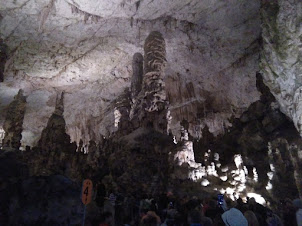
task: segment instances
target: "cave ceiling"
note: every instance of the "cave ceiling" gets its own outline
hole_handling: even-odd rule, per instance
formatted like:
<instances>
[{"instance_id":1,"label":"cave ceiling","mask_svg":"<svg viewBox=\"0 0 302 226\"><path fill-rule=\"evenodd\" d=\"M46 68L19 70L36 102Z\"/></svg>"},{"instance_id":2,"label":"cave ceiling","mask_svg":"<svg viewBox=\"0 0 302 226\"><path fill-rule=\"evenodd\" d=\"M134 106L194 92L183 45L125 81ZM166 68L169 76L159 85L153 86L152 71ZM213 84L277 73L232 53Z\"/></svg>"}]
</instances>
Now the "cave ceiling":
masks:
<instances>
[{"instance_id":1,"label":"cave ceiling","mask_svg":"<svg viewBox=\"0 0 302 226\"><path fill-rule=\"evenodd\" d=\"M4 110L21 88L24 92L27 102L23 125L22 144L32 146L37 142L50 116L55 108L55 101L59 93L64 92L64 114L67 132L73 141L97 139L100 135L109 136L114 130L114 101L130 86L132 73L132 57L137 52L143 53L144 42L149 33L155 30L161 32L166 42L167 64L165 73L166 91L169 100L172 119L171 130L176 136L180 127L180 122L184 119L190 123L189 131L192 136L201 137L200 130L207 125L211 133L218 135L231 126L230 120L232 116L239 117L250 104L258 100L260 95L256 87L256 73L259 69L260 37L261 30L260 13L260 1L254 0L231 1L209 0L140 0L136 1L128 0L99 1L85 0L17 0L12 1L0 0L0 34L8 48L8 59L6 63L4 81L1 85L0 124L4 124Z\"/></svg>"}]
</instances>

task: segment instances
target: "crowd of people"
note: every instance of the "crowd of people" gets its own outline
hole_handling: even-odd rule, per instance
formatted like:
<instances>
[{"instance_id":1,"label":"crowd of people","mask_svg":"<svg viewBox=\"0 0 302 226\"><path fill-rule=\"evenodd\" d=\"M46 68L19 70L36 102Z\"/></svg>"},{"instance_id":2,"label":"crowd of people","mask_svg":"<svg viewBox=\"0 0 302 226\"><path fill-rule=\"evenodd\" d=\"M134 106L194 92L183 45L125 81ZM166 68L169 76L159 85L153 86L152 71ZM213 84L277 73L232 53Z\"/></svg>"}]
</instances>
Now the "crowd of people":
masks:
<instances>
[{"instance_id":1,"label":"crowd of people","mask_svg":"<svg viewBox=\"0 0 302 226\"><path fill-rule=\"evenodd\" d=\"M156 198L145 196L138 199L128 197L124 198L111 192L105 200L104 198L103 207L104 211L99 226L131 226L135 225L148 226L157 226L161 225L166 226L180 226L184 225L197 226L250 226L302 226L302 199L297 199L292 201L288 199L281 201L278 209L274 211L256 202L255 198L249 198L246 203L240 198L234 202L229 199L218 200L214 198L199 199L195 196L191 197L185 195L181 198L176 198L171 191Z\"/></svg>"}]
</instances>

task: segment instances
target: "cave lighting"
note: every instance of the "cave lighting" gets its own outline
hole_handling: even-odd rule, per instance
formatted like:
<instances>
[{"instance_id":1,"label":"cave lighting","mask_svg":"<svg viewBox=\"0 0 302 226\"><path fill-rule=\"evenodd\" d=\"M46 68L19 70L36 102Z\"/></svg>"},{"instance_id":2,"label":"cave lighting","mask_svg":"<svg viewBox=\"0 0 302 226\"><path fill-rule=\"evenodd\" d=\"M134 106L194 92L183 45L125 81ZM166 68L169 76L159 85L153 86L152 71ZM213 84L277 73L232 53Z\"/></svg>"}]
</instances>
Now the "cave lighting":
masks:
<instances>
[{"instance_id":1,"label":"cave lighting","mask_svg":"<svg viewBox=\"0 0 302 226\"><path fill-rule=\"evenodd\" d=\"M4 127L0 127L0 149L2 149L2 145L3 147L2 142L5 136L5 132L3 128Z\"/></svg>"}]
</instances>

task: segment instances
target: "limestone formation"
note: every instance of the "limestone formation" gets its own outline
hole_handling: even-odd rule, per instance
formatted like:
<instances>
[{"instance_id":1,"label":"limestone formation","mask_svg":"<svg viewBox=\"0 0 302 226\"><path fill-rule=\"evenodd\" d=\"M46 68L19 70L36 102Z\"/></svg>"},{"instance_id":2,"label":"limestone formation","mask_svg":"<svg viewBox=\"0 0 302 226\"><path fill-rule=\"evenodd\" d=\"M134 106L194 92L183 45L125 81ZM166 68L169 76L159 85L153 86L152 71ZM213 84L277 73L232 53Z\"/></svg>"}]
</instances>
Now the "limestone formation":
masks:
<instances>
[{"instance_id":1,"label":"limestone formation","mask_svg":"<svg viewBox=\"0 0 302 226\"><path fill-rule=\"evenodd\" d=\"M70 142L70 137L66 132L66 125L65 120L63 116L64 108L63 99L64 101L64 93L62 93L60 97L58 96L57 98L55 111L54 112L49 119L46 127L42 132L41 137L38 143L38 148L47 151L60 151L65 149L75 151L75 144Z\"/></svg>"},{"instance_id":2,"label":"limestone formation","mask_svg":"<svg viewBox=\"0 0 302 226\"><path fill-rule=\"evenodd\" d=\"M131 107L130 118L135 129L140 126L147 127L151 127L159 131L166 133L167 127L167 113L168 103L166 100L166 93L164 81L164 71L166 63L166 58L165 41L161 33L153 30L146 39L144 47L145 54L144 63L144 72L141 91L139 92L138 96L134 99ZM137 69L132 69L135 71Z\"/></svg>"},{"instance_id":3,"label":"limestone formation","mask_svg":"<svg viewBox=\"0 0 302 226\"><path fill-rule=\"evenodd\" d=\"M144 48L144 52L145 56L144 61L144 73L145 75L150 72L157 72L162 73L164 70L165 65L166 67L166 46L165 41L161 33L157 31L152 31L148 36L145 41Z\"/></svg>"},{"instance_id":4,"label":"limestone formation","mask_svg":"<svg viewBox=\"0 0 302 226\"><path fill-rule=\"evenodd\" d=\"M166 100L165 85L163 80L164 76L164 71L166 64L166 50L165 41L161 33L156 31L152 31L149 35L145 41L144 48L145 57L144 58L144 71L143 84L142 91L144 96L144 100L143 109L149 112L160 111L164 109L165 102Z\"/></svg>"},{"instance_id":5,"label":"limestone formation","mask_svg":"<svg viewBox=\"0 0 302 226\"><path fill-rule=\"evenodd\" d=\"M289 1L284 0L262 1L262 7L261 11L262 19L262 31L263 46L261 54L261 61L260 66L265 82L280 105L281 110L289 117L292 119L298 131L302 134L302 120L301 93L302 81L301 77L302 71L301 49L302 29L302 2L298 0Z\"/></svg>"},{"instance_id":6,"label":"limestone formation","mask_svg":"<svg viewBox=\"0 0 302 226\"><path fill-rule=\"evenodd\" d=\"M301 32L301 3L297 0L244 0L236 1L164 0L146 0L142 1L120 0L109 1L77 0L22 0L14 1L0 0L0 37L4 39L6 46L0 41L0 82L5 68L5 79L0 84L0 137L5 131L4 146L0 151L0 201L0 225L23 225L25 220L28 225L46 225L79 224L79 204L78 194L82 180L90 177L94 183L102 183L102 195L114 188L127 200L146 194L155 197L174 189L176 196L211 196L219 191L229 198L261 196L274 208L281 199L301 197L302 165L302 140L299 134L302 126ZM67 209L58 204L60 213L53 212L60 200L67 201ZM92 201L91 206L100 205L96 212L103 210L97 199ZM64 199L57 199L57 193L70 194ZM37 209L28 198L35 196ZM30 194L28 186L33 186L34 194ZM45 196L56 195L45 202ZM94 213L87 207L87 216ZM73 186L66 176L78 185ZM128 207L115 206L127 211Z\"/></svg>"},{"instance_id":7,"label":"limestone formation","mask_svg":"<svg viewBox=\"0 0 302 226\"><path fill-rule=\"evenodd\" d=\"M132 68L133 72L131 79L131 96L133 100L138 95L142 88L143 74L143 57L141 53L135 53L133 56L132 64Z\"/></svg>"},{"instance_id":8,"label":"limestone formation","mask_svg":"<svg viewBox=\"0 0 302 226\"><path fill-rule=\"evenodd\" d=\"M114 109L107 110L130 84L132 73L131 66L134 53L143 51L144 41L151 31L159 31L165 39L166 47L166 58L170 62L164 79L168 93L172 95L170 103L171 111L171 130L174 135L179 131L179 120L186 119L190 124L189 132L192 137L201 138L200 129L207 125L215 136L221 134L231 126L229 118L238 117L247 109L250 104L258 100L259 96L255 84L255 73L258 69L260 26L260 0L247 0L227 2L217 0L209 1L191 0L167 0L166 4L162 4L161 0L151 0L137 2L121 0L111 1L100 0L97 5L93 0L42 1L36 0L27 1L23 0L13 1L0 0L0 37L4 38L10 52L10 58L6 63L5 80L0 89L1 98L0 117L4 114L4 109L11 101L10 95L13 89L23 89L29 99L43 103L43 107L30 103L27 107L41 116L32 121L30 116L25 116L24 146L35 146L53 109L53 93L62 89L66 94L65 113L66 129L72 141L78 143L81 138L87 145L91 139L99 141L103 135L107 137L115 131L113 116ZM157 64L165 59L159 54L160 60L145 68L149 71L150 66L157 68ZM176 82L170 85L170 80L174 80L175 75L179 75ZM203 112L203 104L205 107L205 118ZM187 96L186 86L190 92Z\"/></svg>"},{"instance_id":9,"label":"limestone formation","mask_svg":"<svg viewBox=\"0 0 302 226\"><path fill-rule=\"evenodd\" d=\"M2 142L3 142L3 147L10 148L19 149L20 145L21 145L22 133L23 128L22 128L24 116L26 105L26 98L23 94L23 90L19 90L18 94L15 96L13 102L8 106L6 114L6 117L3 128L5 132L5 136Z\"/></svg>"},{"instance_id":10,"label":"limestone formation","mask_svg":"<svg viewBox=\"0 0 302 226\"><path fill-rule=\"evenodd\" d=\"M0 82L3 82L4 80L4 74L5 66L8 56L8 50L7 46L4 42L3 39L0 38Z\"/></svg>"},{"instance_id":11,"label":"limestone formation","mask_svg":"<svg viewBox=\"0 0 302 226\"><path fill-rule=\"evenodd\" d=\"M298 145L294 143L290 145L288 150L290 155L294 170L294 176L299 194L300 200L302 197L302 148L301 143Z\"/></svg>"}]
</instances>

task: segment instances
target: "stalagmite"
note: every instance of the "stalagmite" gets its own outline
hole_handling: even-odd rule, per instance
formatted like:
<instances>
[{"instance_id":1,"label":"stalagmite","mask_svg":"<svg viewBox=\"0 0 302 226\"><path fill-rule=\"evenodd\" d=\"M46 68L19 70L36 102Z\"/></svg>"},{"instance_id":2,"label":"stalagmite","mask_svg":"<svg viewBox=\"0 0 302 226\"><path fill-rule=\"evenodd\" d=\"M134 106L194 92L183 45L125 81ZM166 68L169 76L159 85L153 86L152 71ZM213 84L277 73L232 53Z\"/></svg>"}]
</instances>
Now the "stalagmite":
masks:
<instances>
[{"instance_id":1,"label":"stalagmite","mask_svg":"<svg viewBox=\"0 0 302 226\"><path fill-rule=\"evenodd\" d=\"M62 93L60 97L58 95L56 102L56 107L54 112L48 121L47 126L42 132L41 137L38 143L38 148L39 148L46 151L55 151L70 150L75 151L76 148L74 143L70 144L70 137L66 132L66 128L65 130L66 125L65 120L63 116L64 108L64 93Z\"/></svg>"},{"instance_id":2,"label":"stalagmite","mask_svg":"<svg viewBox=\"0 0 302 226\"><path fill-rule=\"evenodd\" d=\"M156 31L152 31L146 39L145 41L144 48L145 55L144 62L145 68L144 73L146 74L150 72L155 72L155 71L159 72L163 72L164 68L166 65L166 46L165 41L161 33Z\"/></svg>"},{"instance_id":3,"label":"stalagmite","mask_svg":"<svg viewBox=\"0 0 302 226\"><path fill-rule=\"evenodd\" d=\"M131 81L131 95L132 99L136 97L138 95L142 88L143 72L143 57L141 53L135 53L133 57L132 66L133 69L133 73Z\"/></svg>"},{"instance_id":4,"label":"stalagmite","mask_svg":"<svg viewBox=\"0 0 302 226\"><path fill-rule=\"evenodd\" d=\"M159 32L154 31L150 33L145 42L144 49L145 54L144 59L144 72L142 86L140 89L140 75L142 71L142 56L138 55L134 55L133 66L133 77L131 87L132 96L138 96L133 100L130 114L130 118L135 128L141 126L151 127L166 134L167 126L168 104L166 100L166 96L165 85L163 80L166 61L165 41Z\"/></svg>"},{"instance_id":5,"label":"stalagmite","mask_svg":"<svg viewBox=\"0 0 302 226\"><path fill-rule=\"evenodd\" d=\"M5 136L3 140L3 147L13 148L15 149L19 149L20 145L21 145L22 133L23 128L22 128L25 111L26 105L26 98L23 94L23 90L19 90L18 94L15 96L14 100L8 107L7 113L5 121L3 128L5 132Z\"/></svg>"},{"instance_id":6,"label":"stalagmite","mask_svg":"<svg viewBox=\"0 0 302 226\"><path fill-rule=\"evenodd\" d=\"M164 74L164 69L166 65L166 58L165 41L160 32L154 31L150 33L145 42L144 49L145 54L144 63L144 70L143 87L142 89L144 93L144 109L149 112L155 111L159 111L164 109L164 103L166 99L165 85L163 80Z\"/></svg>"},{"instance_id":7,"label":"stalagmite","mask_svg":"<svg viewBox=\"0 0 302 226\"><path fill-rule=\"evenodd\" d=\"M5 64L7 60L8 56L7 51L7 47L5 43L4 43L2 39L0 39L0 82L3 82L4 80L4 74Z\"/></svg>"}]
</instances>

